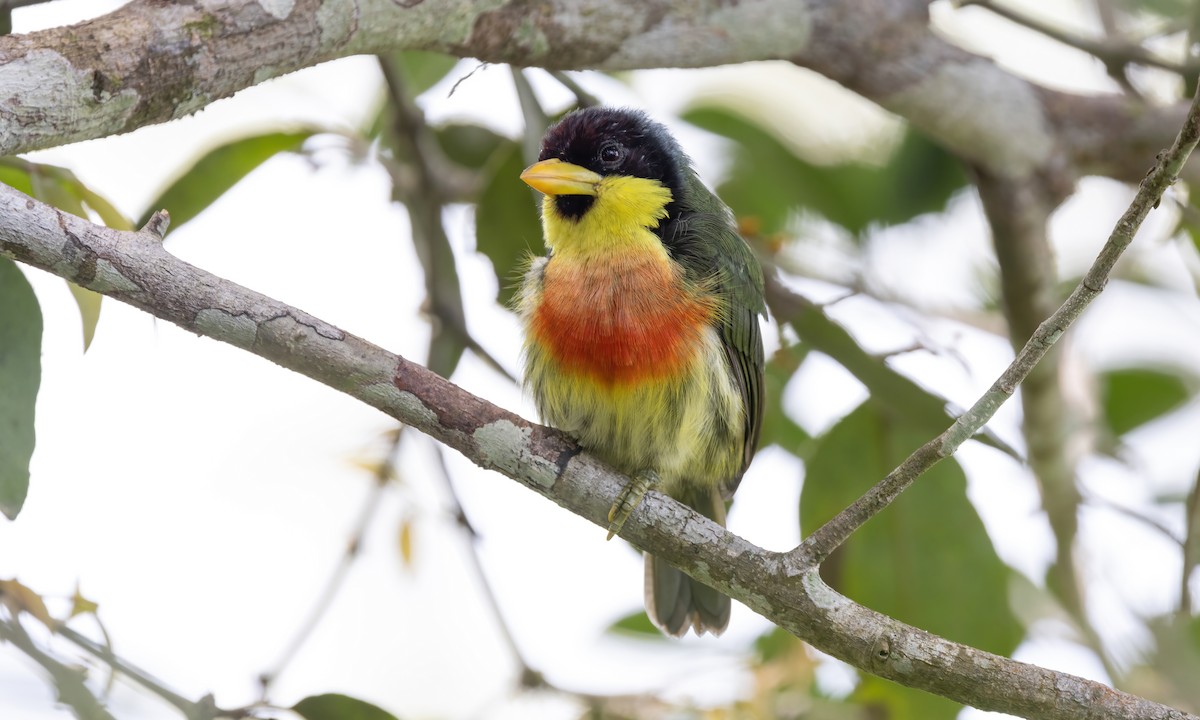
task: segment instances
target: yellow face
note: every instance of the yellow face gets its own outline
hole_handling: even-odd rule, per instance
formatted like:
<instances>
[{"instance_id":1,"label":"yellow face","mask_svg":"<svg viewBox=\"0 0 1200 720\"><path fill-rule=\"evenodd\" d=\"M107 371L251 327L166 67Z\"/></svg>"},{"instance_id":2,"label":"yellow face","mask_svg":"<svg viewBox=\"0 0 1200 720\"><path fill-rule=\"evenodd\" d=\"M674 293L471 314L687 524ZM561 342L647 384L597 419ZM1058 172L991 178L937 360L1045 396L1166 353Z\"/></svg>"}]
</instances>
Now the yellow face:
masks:
<instances>
[{"instance_id":1,"label":"yellow face","mask_svg":"<svg viewBox=\"0 0 1200 720\"><path fill-rule=\"evenodd\" d=\"M633 251L648 252L665 260L668 254L660 239L653 231L667 215L666 207L672 200L671 190L657 180L620 175L601 175L583 167L555 159L540 161L526 169L520 176L526 183L545 194L543 217L546 245L559 255L596 256L603 254ZM567 195L589 196L595 199L589 209L579 218L566 217L557 210L555 199Z\"/></svg>"}]
</instances>

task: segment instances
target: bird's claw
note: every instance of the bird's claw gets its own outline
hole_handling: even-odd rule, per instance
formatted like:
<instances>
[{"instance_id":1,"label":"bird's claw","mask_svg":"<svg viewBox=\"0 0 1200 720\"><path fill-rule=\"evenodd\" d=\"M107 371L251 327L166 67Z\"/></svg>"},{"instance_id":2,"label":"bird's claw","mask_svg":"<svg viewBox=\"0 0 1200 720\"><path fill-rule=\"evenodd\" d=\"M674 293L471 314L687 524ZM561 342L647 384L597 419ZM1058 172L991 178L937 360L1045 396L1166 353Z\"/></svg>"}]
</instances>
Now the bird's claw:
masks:
<instances>
[{"instance_id":1,"label":"bird's claw","mask_svg":"<svg viewBox=\"0 0 1200 720\"><path fill-rule=\"evenodd\" d=\"M652 470L645 470L634 474L612 505L608 514L609 522L607 540L611 540L621 529L626 521L642 501L647 492L658 483L658 474Z\"/></svg>"}]
</instances>

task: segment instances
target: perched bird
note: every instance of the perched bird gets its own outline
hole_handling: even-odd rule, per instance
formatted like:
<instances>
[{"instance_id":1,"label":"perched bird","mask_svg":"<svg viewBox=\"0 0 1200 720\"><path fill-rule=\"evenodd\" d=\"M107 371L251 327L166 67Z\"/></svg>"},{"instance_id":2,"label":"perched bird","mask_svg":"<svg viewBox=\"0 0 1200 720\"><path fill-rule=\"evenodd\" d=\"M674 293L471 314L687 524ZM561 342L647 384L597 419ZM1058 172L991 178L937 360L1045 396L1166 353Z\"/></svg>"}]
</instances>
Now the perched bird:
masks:
<instances>
[{"instance_id":1,"label":"perched bird","mask_svg":"<svg viewBox=\"0 0 1200 720\"><path fill-rule=\"evenodd\" d=\"M633 479L610 511L610 539L652 486L724 525L726 505L755 453L763 415L763 354L758 315L765 313L762 272L753 252L735 230L731 211L701 183L688 158L667 130L637 110L589 108L571 112L545 134L538 162L521 173L522 180L544 194L542 217L547 255L534 260L523 281L517 304L525 328L525 382L544 421L574 436L584 448ZM647 554L646 559L646 608L652 620L669 635L720 633L728 626L731 599Z\"/></svg>"}]
</instances>

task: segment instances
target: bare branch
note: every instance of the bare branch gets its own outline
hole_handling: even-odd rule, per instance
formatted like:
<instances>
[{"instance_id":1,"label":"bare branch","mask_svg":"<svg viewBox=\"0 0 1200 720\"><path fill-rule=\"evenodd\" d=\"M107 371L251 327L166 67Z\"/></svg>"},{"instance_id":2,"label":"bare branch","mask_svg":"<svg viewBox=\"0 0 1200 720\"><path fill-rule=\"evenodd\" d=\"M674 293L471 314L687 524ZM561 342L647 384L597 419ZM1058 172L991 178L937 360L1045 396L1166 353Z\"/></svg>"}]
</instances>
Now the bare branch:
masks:
<instances>
[{"instance_id":1,"label":"bare branch","mask_svg":"<svg viewBox=\"0 0 1200 720\"><path fill-rule=\"evenodd\" d=\"M562 433L528 421L468 393L426 369L292 307L222 279L171 256L152 232L117 232L55 210L5 186L0 186L0 254L67 278L177 324L186 329L242 348L346 393L460 451L483 468L496 470L599 526L606 528L608 511L626 480L584 453ZM626 539L738 600L810 644L865 671L976 707L1046 720L1065 720L1076 717L1195 720L1200 718L1076 677L1004 658L934 636L856 604L825 585L816 569L796 555L764 551L662 494L650 492L620 533ZM1017 364L1026 370L1061 331L1060 323L1075 316L1100 289L1106 268L1091 274L1058 317L1043 325ZM1150 205L1140 201L1121 225L1104 256L1113 261ZM1183 153L1176 150L1148 180L1142 195L1159 195L1178 168ZM966 421L977 429L1013 387L995 387ZM946 439L942 449L961 442L971 433L960 430ZM1188 125L1189 138L1198 133L1194 121Z\"/></svg>"},{"instance_id":2,"label":"bare branch","mask_svg":"<svg viewBox=\"0 0 1200 720\"><path fill-rule=\"evenodd\" d=\"M1168 143L1183 116L1183 108L1149 108L1127 97L1085 97L1039 87L943 40L928 27L927 3L910 0L847 0L838 3L773 0L727 4L689 0L667 4L630 0L565 0L534 14L523 1L446 0L416 3L372 2L342 3L299 0L280 11L281 5L239 0L181 3L135 0L110 14L78 25L0 39L0 156L119 133L191 114L212 102L270 78L336 58L401 49L420 49L553 70L694 67L767 59L787 60L821 73L899 115L965 159L1002 177L1017 178L1042 171L1066 189L1083 174L1106 174L1128 181L1138 181L1143 157Z\"/></svg>"}]
</instances>

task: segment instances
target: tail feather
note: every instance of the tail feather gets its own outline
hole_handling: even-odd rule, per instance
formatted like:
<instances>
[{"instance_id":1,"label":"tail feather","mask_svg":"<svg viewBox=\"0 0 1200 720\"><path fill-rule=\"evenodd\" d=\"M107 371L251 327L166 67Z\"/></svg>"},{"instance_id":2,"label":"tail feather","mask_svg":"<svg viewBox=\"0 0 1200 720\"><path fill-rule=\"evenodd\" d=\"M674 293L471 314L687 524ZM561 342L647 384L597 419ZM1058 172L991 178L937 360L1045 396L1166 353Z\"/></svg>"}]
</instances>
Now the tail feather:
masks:
<instances>
[{"instance_id":1,"label":"tail feather","mask_svg":"<svg viewBox=\"0 0 1200 720\"><path fill-rule=\"evenodd\" d=\"M647 612L651 620L666 634L680 638L693 628L698 636L707 631L719 636L728 626L731 608L730 598L690 577L648 553L645 557L646 576L645 597Z\"/></svg>"},{"instance_id":2,"label":"tail feather","mask_svg":"<svg viewBox=\"0 0 1200 720\"><path fill-rule=\"evenodd\" d=\"M650 618L664 633L680 638L693 628L698 635L708 632L719 636L728 626L731 609L730 598L716 590L694 579L650 554L645 554L645 605ZM725 525L725 505L717 490L703 490L695 496L680 499L720 524Z\"/></svg>"}]
</instances>

